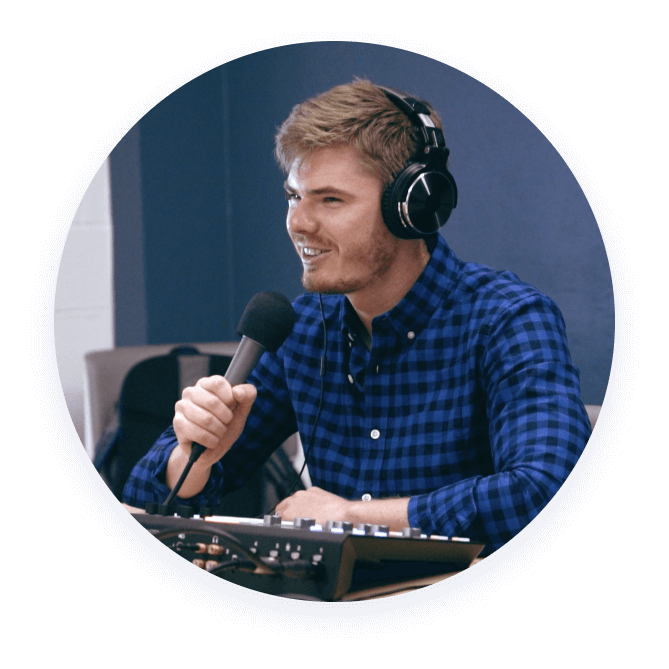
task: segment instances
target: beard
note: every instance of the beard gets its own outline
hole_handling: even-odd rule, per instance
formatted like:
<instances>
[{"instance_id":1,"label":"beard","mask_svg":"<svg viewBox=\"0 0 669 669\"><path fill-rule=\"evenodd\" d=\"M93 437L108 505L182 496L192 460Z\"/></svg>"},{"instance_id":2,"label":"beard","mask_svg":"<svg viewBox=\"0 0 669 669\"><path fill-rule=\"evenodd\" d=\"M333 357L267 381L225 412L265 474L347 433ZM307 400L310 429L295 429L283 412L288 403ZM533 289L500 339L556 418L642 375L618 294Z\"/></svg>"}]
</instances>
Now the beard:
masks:
<instances>
[{"instance_id":1,"label":"beard","mask_svg":"<svg viewBox=\"0 0 669 669\"><path fill-rule=\"evenodd\" d=\"M324 269L312 271L305 267L301 279L303 287L308 291L327 295L338 294L350 294L359 291L382 278L392 264L396 253L396 245L393 238L385 243L378 243L371 249L359 249L348 253L343 264L346 268L346 275L328 274Z\"/></svg>"}]
</instances>

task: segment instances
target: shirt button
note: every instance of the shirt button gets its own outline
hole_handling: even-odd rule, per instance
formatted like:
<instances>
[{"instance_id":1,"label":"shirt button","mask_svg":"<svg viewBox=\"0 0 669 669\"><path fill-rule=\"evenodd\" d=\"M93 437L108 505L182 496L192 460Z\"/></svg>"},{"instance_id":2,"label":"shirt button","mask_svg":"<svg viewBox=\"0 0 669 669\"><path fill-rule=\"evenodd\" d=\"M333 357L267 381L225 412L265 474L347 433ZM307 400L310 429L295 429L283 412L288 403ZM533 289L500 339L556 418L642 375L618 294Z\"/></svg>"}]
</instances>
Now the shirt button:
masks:
<instances>
[{"instance_id":1,"label":"shirt button","mask_svg":"<svg viewBox=\"0 0 669 669\"><path fill-rule=\"evenodd\" d=\"M353 379L352 375L349 374L348 377L349 382L352 384L354 383L354 379Z\"/></svg>"},{"instance_id":2,"label":"shirt button","mask_svg":"<svg viewBox=\"0 0 669 669\"><path fill-rule=\"evenodd\" d=\"M415 333L412 331L411 331L407 333L407 338L411 340L415 338Z\"/></svg>"},{"instance_id":3,"label":"shirt button","mask_svg":"<svg viewBox=\"0 0 669 669\"><path fill-rule=\"evenodd\" d=\"M380 431L377 429L373 429L370 434L371 438L376 440L377 439L380 437Z\"/></svg>"}]
</instances>

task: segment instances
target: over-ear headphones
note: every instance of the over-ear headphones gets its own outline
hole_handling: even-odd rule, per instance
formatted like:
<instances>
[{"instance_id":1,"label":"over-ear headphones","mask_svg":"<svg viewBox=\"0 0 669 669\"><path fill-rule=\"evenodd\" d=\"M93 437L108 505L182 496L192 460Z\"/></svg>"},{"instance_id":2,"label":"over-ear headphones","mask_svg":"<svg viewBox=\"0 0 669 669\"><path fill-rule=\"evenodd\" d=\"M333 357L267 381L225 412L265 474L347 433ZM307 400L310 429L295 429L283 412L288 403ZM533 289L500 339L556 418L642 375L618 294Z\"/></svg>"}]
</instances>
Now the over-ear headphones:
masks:
<instances>
[{"instance_id":1,"label":"over-ear headphones","mask_svg":"<svg viewBox=\"0 0 669 669\"><path fill-rule=\"evenodd\" d=\"M420 101L384 87L379 87L386 95L410 120L420 130L415 153L408 163L394 178L384 191L381 204L383 218L390 232L401 239L412 239L423 238L434 234L445 224L457 202L457 190L455 182L447 167L449 153L443 133L432 121L429 108Z\"/></svg>"}]
</instances>

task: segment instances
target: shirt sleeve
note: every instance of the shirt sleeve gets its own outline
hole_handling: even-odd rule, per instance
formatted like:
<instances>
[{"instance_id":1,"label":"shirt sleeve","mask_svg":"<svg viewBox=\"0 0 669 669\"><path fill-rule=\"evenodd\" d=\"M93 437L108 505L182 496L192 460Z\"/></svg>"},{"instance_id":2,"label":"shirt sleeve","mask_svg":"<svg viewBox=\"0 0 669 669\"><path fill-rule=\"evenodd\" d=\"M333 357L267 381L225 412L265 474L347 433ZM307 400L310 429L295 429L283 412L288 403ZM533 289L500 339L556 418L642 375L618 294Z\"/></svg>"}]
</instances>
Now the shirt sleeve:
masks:
<instances>
[{"instance_id":1,"label":"shirt sleeve","mask_svg":"<svg viewBox=\"0 0 669 669\"><path fill-rule=\"evenodd\" d=\"M209 479L204 489L193 497L181 499L177 496L175 502L195 507L215 507L225 495L242 486L281 443L296 431L296 421L286 387L281 355L265 353L247 381L257 387L258 393L241 436L223 458L213 465ZM149 503L162 504L171 492L165 481L167 462L178 441L171 426L161 436L142 459L133 468L124 488L123 502L142 509Z\"/></svg>"},{"instance_id":2,"label":"shirt sleeve","mask_svg":"<svg viewBox=\"0 0 669 669\"><path fill-rule=\"evenodd\" d=\"M173 450L177 445L177 440L173 428L169 427L159 438L149 451L131 471L123 491L123 502L138 508L145 508L148 503L162 504L171 492L165 481L167 463ZM217 504L220 496L218 492L223 486L223 474L220 462L213 466L209 479L204 489L197 495L187 499L177 496L174 504L183 504L199 508L205 506L213 506Z\"/></svg>"},{"instance_id":3,"label":"shirt sleeve","mask_svg":"<svg viewBox=\"0 0 669 669\"><path fill-rule=\"evenodd\" d=\"M429 493L412 497L409 502L409 521L425 532L447 536L465 536L486 543L486 553L501 546L523 529L548 503L573 469L589 438L590 426L580 395L578 371L572 364L567 345L564 321L557 307L545 296L537 294L506 307L481 333L483 346L478 369L485 397L494 474L472 477Z\"/></svg>"}]
</instances>

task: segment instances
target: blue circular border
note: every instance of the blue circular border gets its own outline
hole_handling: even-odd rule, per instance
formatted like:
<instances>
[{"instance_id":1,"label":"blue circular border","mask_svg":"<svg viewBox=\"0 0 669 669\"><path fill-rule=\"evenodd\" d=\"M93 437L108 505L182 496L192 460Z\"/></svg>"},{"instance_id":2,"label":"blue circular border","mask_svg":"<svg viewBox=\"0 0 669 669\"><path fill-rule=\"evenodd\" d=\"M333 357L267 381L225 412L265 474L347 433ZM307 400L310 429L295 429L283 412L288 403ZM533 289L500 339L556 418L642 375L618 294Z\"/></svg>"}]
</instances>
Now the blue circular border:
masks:
<instances>
[{"instance_id":1,"label":"blue circular border","mask_svg":"<svg viewBox=\"0 0 669 669\"><path fill-rule=\"evenodd\" d=\"M41 413L58 465L98 528L135 567L175 596L203 611L267 632L326 638L368 637L412 629L467 610L509 583L552 548L588 502L612 461L628 409L637 369L636 349L638 312L630 261L618 225L598 184L569 141L536 107L494 76L471 63L432 46L394 37L354 33L304 33L256 40L215 55L179 73L139 102L103 137L74 178L54 218L40 258L31 307L31 361ZM53 300L59 261L70 225L83 194L103 161L129 128L165 96L211 68L253 52L286 44L332 39L382 44L420 53L462 70L502 95L527 116L555 146L579 180L600 225L612 268L616 307L616 340L612 373L600 419L585 452L566 484L538 517L514 539L478 565L442 583L406 595L357 603L317 603L283 599L241 588L204 573L162 546L132 521L95 472L72 426L59 382L53 340Z\"/></svg>"}]
</instances>

